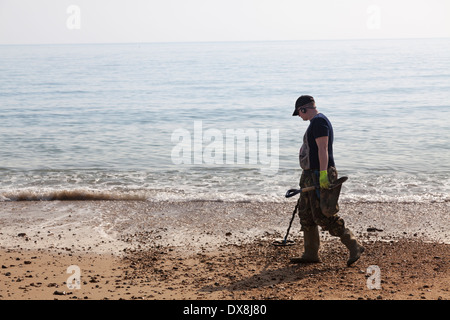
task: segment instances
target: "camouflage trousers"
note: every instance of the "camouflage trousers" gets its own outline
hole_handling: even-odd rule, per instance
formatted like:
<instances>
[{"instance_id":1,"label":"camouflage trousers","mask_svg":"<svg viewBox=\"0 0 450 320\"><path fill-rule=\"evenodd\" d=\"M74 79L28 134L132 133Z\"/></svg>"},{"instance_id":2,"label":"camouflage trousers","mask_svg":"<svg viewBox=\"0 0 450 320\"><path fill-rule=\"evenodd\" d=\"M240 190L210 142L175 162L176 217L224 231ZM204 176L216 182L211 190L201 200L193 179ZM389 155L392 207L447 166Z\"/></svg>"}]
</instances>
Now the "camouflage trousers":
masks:
<instances>
[{"instance_id":1,"label":"camouflage trousers","mask_svg":"<svg viewBox=\"0 0 450 320\"><path fill-rule=\"evenodd\" d=\"M341 236L345 229L345 224L343 219L336 214L329 216L325 216L322 212L320 205L320 199L319 188L314 191L301 193L297 204L301 227L301 231L307 231L318 225L325 231L329 231L330 234L334 236ZM305 187L319 185L319 172L315 170L303 170L300 180L300 187L303 188ZM330 183L337 181L337 170L333 167L328 168L328 175Z\"/></svg>"}]
</instances>

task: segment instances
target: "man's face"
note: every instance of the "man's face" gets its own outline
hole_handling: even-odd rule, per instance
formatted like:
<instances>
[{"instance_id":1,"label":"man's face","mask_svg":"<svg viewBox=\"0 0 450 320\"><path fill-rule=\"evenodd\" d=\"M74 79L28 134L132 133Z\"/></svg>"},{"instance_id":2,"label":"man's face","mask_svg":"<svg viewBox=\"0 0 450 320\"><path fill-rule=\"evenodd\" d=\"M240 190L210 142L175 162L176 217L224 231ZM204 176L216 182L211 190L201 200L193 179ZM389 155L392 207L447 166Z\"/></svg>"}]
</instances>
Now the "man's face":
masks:
<instances>
[{"instance_id":1,"label":"man's face","mask_svg":"<svg viewBox=\"0 0 450 320\"><path fill-rule=\"evenodd\" d=\"M304 120L302 121L307 121L311 119L315 114L315 105L313 104L307 104L298 108L298 115Z\"/></svg>"},{"instance_id":2,"label":"man's face","mask_svg":"<svg viewBox=\"0 0 450 320\"><path fill-rule=\"evenodd\" d=\"M299 117L300 117L304 120L302 121L307 121L308 119L308 115L307 117L309 109L306 109L306 113L303 113L303 112L299 110Z\"/></svg>"}]
</instances>

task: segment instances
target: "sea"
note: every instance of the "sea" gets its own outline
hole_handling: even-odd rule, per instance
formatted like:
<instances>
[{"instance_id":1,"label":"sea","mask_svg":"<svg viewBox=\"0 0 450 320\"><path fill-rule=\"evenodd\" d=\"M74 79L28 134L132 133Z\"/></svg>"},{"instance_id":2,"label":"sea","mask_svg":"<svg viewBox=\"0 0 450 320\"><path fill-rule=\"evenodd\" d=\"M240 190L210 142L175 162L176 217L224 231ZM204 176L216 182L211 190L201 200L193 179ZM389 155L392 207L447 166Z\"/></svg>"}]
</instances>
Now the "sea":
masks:
<instances>
[{"instance_id":1,"label":"sea","mask_svg":"<svg viewBox=\"0 0 450 320\"><path fill-rule=\"evenodd\" d=\"M83 44L39 45L0 45L0 201L105 200L178 201L255 201L284 202L287 189L298 188L301 172L298 155L304 133L310 123L292 115L296 99L303 94L314 96L319 111L329 117L334 129L334 156L339 175L348 177L341 190L340 201L373 202L449 202L450 195L450 38L438 39L419 39L241 42Z\"/></svg>"}]
</instances>

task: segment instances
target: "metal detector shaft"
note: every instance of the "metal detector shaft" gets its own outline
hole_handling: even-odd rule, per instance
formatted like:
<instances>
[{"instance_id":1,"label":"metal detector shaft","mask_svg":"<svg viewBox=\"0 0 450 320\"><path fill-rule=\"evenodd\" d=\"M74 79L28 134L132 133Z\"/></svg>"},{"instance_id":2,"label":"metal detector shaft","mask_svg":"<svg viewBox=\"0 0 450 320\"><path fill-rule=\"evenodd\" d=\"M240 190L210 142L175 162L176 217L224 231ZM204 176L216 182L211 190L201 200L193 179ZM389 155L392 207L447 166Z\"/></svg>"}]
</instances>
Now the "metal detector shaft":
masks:
<instances>
[{"instance_id":1,"label":"metal detector shaft","mask_svg":"<svg viewBox=\"0 0 450 320\"><path fill-rule=\"evenodd\" d=\"M275 241L273 244L276 246L286 246L294 244L294 243L295 242L291 241L288 242L287 238L288 236L298 208L299 204L299 202L297 202L290 221L286 234L283 241ZM317 188L314 186L310 186L312 187L307 187L299 189L291 189L287 191L285 197L288 198L293 196L302 192L306 192L315 190Z\"/></svg>"},{"instance_id":2,"label":"metal detector shaft","mask_svg":"<svg viewBox=\"0 0 450 320\"><path fill-rule=\"evenodd\" d=\"M298 202L297 203L294 210L285 236L283 241L275 241L274 240L273 245L278 246L287 246L295 244L293 243L295 242L291 241L288 242L287 238L289 234L289 232L296 214L298 206L299 205Z\"/></svg>"},{"instance_id":3,"label":"metal detector shaft","mask_svg":"<svg viewBox=\"0 0 450 320\"><path fill-rule=\"evenodd\" d=\"M288 198L300 193L305 192L307 192L315 190L317 188L314 186L309 186L311 187L307 187L299 189L292 189L288 190L285 196ZM283 242L285 243L287 242L287 238L289 234L290 229L296 214L298 206L298 202L295 208L288 227L286 235Z\"/></svg>"},{"instance_id":4,"label":"metal detector shaft","mask_svg":"<svg viewBox=\"0 0 450 320\"><path fill-rule=\"evenodd\" d=\"M292 225L293 221L295 217L295 215L297 211L297 205L296 207L291 218L286 234L284 239L283 243L286 244L288 235L289 235L290 229Z\"/></svg>"}]
</instances>

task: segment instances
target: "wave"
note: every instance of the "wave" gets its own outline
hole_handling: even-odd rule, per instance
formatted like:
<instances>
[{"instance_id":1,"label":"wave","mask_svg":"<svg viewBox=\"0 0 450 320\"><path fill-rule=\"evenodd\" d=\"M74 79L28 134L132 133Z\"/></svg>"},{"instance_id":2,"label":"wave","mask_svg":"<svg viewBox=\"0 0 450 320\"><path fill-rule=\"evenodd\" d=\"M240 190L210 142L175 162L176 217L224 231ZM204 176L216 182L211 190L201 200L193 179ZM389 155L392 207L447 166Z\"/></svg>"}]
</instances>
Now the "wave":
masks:
<instances>
[{"instance_id":1,"label":"wave","mask_svg":"<svg viewBox=\"0 0 450 320\"><path fill-rule=\"evenodd\" d=\"M115 190L97 190L80 188L82 189L27 189L5 190L0 190L0 202L17 201L120 201L179 202L201 201L226 202L295 202L297 197L288 199L282 194L231 192L224 192L214 191L202 192L198 190L191 192L184 190L167 188L163 189ZM420 203L429 202L450 202L450 196L443 194L436 194L426 193L418 195L416 194L405 195L395 194L388 195L384 194L358 194L343 192L340 197L339 201L343 203L372 202Z\"/></svg>"},{"instance_id":2,"label":"wave","mask_svg":"<svg viewBox=\"0 0 450 320\"><path fill-rule=\"evenodd\" d=\"M57 190L47 191L25 190L21 190L19 191L5 192L0 194L0 201L127 201L125 200L134 201L145 201L146 199L145 195L138 193L129 193L105 191L85 190Z\"/></svg>"},{"instance_id":3,"label":"wave","mask_svg":"<svg viewBox=\"0 0 450 320\"><path fill-rule=\"evenodd\" d=\"M184 190L162 189L157 189L133 191L108 191L76 189L78 190L20 190L0 192L0 202L19 201L138 201L161 202L167 201L176 202L202 201L223 202L279 202L285 200L284 196L276 195L232 193L210 192L185 192Z\"/></svg>"}]
</instances>

